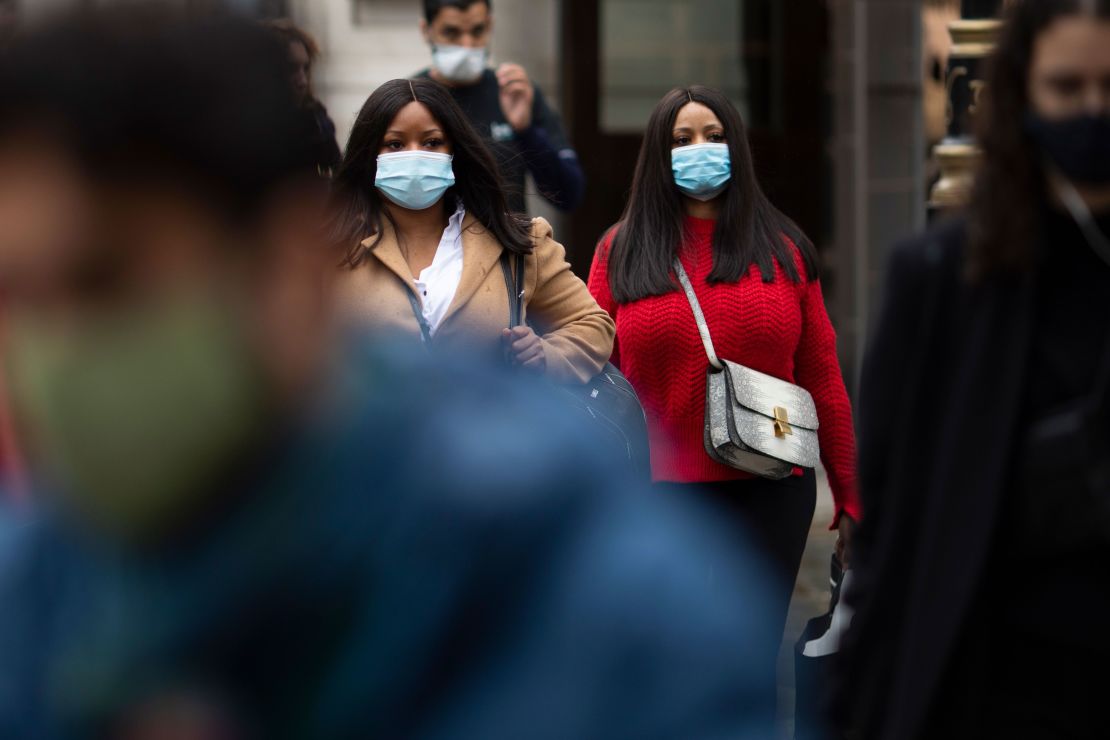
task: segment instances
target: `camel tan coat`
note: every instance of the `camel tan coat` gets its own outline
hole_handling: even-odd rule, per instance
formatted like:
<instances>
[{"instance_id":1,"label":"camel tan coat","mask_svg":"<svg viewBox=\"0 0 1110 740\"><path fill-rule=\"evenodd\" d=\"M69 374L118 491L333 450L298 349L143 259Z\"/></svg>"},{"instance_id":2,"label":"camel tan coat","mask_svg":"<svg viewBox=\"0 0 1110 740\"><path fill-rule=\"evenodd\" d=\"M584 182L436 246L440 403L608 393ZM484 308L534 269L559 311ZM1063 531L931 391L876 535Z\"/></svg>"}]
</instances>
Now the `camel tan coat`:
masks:
<instances>
[{"instance_id":1,"label":"camel tan coat","mask_svg":"<svg viewBox=\"0 0 1110 740\"><path fill-rule=\"evenodd\" d=\"M564 247L553 239L552 226L541 217L532 221L533 252L526 257L524 285L525 317L542 339L548 377L559 383L584 383L597 374L611 356L616 328L608 313L599 307L582 280L575 276L566 260ZM502 357L501 331L509 324L509 297L500 263L501 244L469 213L462 224L463 270L456 294L432 341L436 350L490 357ZM414 279L391 225L385 220L382 238L376 246L372 236L361 243L368 253L355 269L344 269L337 286L339 309L345 321L370 327L383 333L406 336L420 342L420 328L405 290L416 294Z\"/></svg>"}]
</instances>

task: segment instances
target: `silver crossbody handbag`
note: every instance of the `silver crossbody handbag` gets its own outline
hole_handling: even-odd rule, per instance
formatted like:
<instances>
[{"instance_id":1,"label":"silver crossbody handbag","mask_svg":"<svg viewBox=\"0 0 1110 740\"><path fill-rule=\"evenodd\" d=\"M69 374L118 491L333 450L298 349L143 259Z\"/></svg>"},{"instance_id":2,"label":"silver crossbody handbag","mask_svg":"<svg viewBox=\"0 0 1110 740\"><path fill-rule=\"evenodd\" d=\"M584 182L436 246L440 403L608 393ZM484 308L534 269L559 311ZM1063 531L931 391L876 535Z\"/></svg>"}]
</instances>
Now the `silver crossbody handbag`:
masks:
<instances>
[{"instance_id":1,"label":"silver crossbody handbag","mask_svg":"<svg viewBox=\"0 0 1110 740\"><path fill-rule=\"evenodd\" d=\"M814 468L819 463L818 419L813 397L804 388L733 362L717 357L704 316L688 276L680 262L676 258L674 269L691 306L709 362L705 408L704 445L711 458L730 467L770 479L781 479L789 476L795 467Z\"/></svg>"}]
</instances>

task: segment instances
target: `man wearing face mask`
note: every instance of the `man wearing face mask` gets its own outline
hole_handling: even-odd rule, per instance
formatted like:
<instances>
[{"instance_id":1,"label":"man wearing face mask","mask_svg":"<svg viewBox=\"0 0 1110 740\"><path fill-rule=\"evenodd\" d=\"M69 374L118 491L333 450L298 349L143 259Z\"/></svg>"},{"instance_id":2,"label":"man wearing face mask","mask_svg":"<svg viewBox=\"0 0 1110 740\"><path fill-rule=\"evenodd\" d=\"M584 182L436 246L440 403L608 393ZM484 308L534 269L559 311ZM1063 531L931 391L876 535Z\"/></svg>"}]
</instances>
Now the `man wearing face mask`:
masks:
<instances>
[{"instance_id":1,"label":"man wearing face mask","mask_svg":"<svg viewBox=\"0 0 1110 740\"><path fill-rule=\"evenodd\" d=\"M493 29L492 0L423 0L424 18L419 26L432 51L432 67L420 73L446 85L471 122L491 147L508 190L509 206L513 212L525 213L525 175L531 173L539 194L559 209L569 212L580 203L584 192L585 180L577 155L566 138L561 121L520 65L503 63L495 70L489 68L490 44Z\"/></svg>"}]
</instances>

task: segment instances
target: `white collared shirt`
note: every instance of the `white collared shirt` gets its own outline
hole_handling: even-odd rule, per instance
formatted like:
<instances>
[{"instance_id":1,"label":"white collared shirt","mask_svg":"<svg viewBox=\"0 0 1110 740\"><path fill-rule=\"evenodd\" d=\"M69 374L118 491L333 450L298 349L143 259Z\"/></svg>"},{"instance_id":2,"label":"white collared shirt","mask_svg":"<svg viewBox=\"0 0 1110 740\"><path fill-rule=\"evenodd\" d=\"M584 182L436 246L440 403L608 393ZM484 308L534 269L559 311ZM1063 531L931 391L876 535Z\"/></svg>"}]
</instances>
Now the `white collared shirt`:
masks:
<instances>
[{"instance_id":1,"label":"white collared shirt","mask_svg":"<svg viewBox=\"0 0 1110 740\"><path fill-rule=\"evenodd\" d=\"M447 226L444 231L431 265L424 269L414 281L418 293L421 299L423 315L433 336L441 324L456 294L461 278L463 265L462 225L465 215L465 209L460 201L456 211L450 218Z\"/></svg>"}]
</instances>

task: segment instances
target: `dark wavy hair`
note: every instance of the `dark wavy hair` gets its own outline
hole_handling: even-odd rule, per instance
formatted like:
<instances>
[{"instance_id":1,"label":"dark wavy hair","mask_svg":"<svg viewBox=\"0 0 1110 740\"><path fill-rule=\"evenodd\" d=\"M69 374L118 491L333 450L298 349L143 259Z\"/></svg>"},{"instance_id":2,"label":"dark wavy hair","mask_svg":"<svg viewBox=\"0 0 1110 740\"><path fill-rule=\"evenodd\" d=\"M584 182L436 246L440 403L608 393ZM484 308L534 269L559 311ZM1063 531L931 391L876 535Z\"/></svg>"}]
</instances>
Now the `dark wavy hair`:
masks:
<instances>
[{"instance_id":1,"label":"dark wavy hair","mask_svg":"<svg viewBox=\"0 0 1110 740\"><path fill-rule=\"evenodd\" d=\"M492 0L423 0L423 9L425 18L428 24L432 24L441 10L448 7L453 7L464 11L474 4L485 3L492 13Z\"/></svg>"},{"instance_id":2,"label":"dark wavy hair","mask_svg":"<svg viewBox=\"0 0 1110 740\"><path fill-rule=\"evenodd\" d=\"M1045 197L1045 172L1035 144L1026 133L1022 123L1029 109L1028 88L1034 43L1038 35L1059 18L1093 11L1099 19L1110 19L1110 0L1025 0L1010 3L997 48L988 65L985 90L976 119L977 134L982 150L982 160L972 192L969 215L968 271L971 279L976 280L998 270L1026 269L1032 264L1033 246Z\"/></svg>"},{"instance_id":3,"label":"dark wavy hair","mask_svg":"<svg viewBox=\"0 0 1110 740\"><path fill-rule=\"evenodd\" d=\"M756 263L765 282L774 281L776 260L791 280L801 281L792 249L783 237L791 239L802 254L807 279L818 276L815 248L798 226L768 201L755 176L746 128L738 111L722 92L703 86L674 89L666 94L651 113L637 162L629 201L614 235L610 257L609 279L614 299L623 304L654 295L662 295L678 289L671 275L672 262L683 240L684 200L674 181L671 159L674 125L680 109L690 102L701 103L714 112L723 125L732 164L732 178L722 196L723 200L713 239L713 268L708 279L710 283L737 282Z\"/></svg>"},{"instance_id":4,"label":"dark wavy hair","mask_svg":"<svg viewBox=\"0 0 1110 740\"><path fill-rule=\"evenodd\" d=\"M452 209L460 202L509 252L526 254L532 251L529 219L509 213L503 183L492 155L444 86L429 79L397 79L385 83L372 93L358 114L339 167L333 179L333 196L337 213L332 232L334 242L347 250L342 263L353 268L360 264L367 250L360 243L374 234L381 240L383 220L391 218L375 185L376 161L389 125L401 109L415 100L428 108L452 146L455 183L444 195L447 208Z\"/></svg>"},{"instance_id":5,"label":"dark wavy hair","mask_svg":"<svg viewBox=\"0 0 1110 740\"><path fill-rule=\"evenodd\" d=\"M315 63L320 55L319 45L315 38L305 30L296 25L293 21L287 18L263 20L262 25L287 44L300 43L305 49L311 63Z\"/></svg>"}]
</instances>

